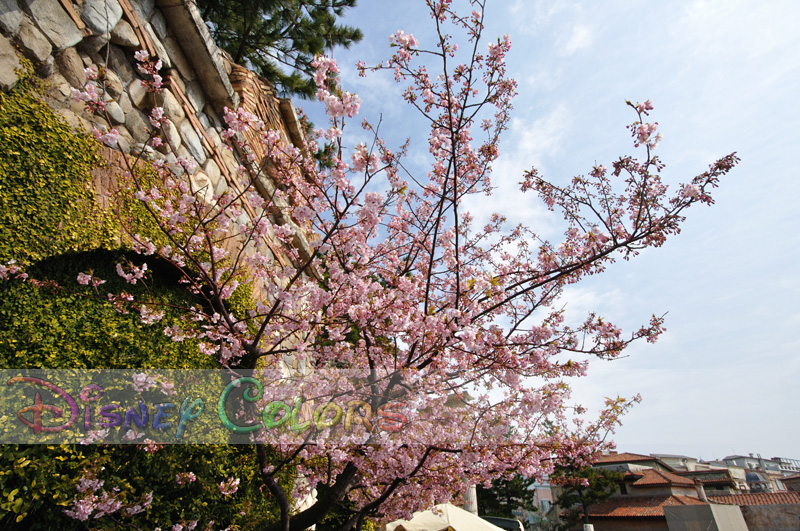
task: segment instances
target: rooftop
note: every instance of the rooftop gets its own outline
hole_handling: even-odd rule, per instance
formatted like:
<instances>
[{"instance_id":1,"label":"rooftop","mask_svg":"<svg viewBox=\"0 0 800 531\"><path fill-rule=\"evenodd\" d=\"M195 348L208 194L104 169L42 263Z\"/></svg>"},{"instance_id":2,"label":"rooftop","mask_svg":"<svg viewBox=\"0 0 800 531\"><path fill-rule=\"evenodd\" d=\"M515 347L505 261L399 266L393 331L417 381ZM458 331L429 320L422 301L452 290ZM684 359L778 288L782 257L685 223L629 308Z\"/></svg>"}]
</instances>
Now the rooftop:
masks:
<instances>
[{"instance_id":1,"label":"rooftop","mask_svg":"<svg viewBox=\"0 0 800 531\"><path fill-rule=\"evenodd\" d=\"M668 506L701 505L709 505L693 497L674 495L665 495L649 497L617 497L589 506L589 516L597 518L610 518L665 517L663 507Z\"/></svg>"},{"instance_id":2,"label":"rooftop","mask_svg":"<svg viewBox=\"0 0 800 531\"><path fill-rule=\"evenodd\" d=\"M693 480L688 478L682 477L672 473L653 469L649 469L642 471L640 478L632 484L635 486L662 486L669 485L693 487L695 484Z\"/></svg>"},{"instance_id":3,"label":"rooftop","mask_svg":"<svg viewBox=\"0 0 800 531\"><path fill-rule=\"evenodd\" d=\"M715 503L741 506L748 505L771 505L794 504L800 504L800 492L780 492L778 493L755 493L731 495L719 496L708 496L709 500Z\"/></svg>"},{"instance_id":4,"label":"rooftop","mask_svg":"<svg viewBox=\"0 0 800 531\"><path fill-rule=\"evenodd\" d=\"M603 454L597 457L594 462L595 465L600 464L633 462L646 461L655 461L657 458L645 455L630 453L627 452L619 453L614 452L609 454Z\"/></svg>"},{"instance_id":5,"label":"rooftop","mask_svg":"<svg viewBox=\"0 0 800 531\"><path fill-rule=\"evenodd\" d=\"M682 459L693 460L697 461L697 458L692 457L683 455L669 454L663 454L651 453L650 455L653 457L661 459L661 458Z\"/></svg>"}]
</instances>

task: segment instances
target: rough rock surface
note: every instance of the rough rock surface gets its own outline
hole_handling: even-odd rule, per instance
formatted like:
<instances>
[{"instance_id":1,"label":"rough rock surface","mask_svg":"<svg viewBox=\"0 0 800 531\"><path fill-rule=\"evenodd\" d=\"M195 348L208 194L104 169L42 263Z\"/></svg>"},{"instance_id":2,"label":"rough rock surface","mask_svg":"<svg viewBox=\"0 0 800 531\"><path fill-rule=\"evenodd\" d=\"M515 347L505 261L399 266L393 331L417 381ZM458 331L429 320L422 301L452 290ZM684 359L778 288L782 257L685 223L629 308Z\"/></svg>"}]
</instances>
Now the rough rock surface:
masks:
<instances>
[{"instance_id":1,"label":"rough rock surface","mask_svg":"<svg viewBox=\"0 0 800 531\"><path fill-rule=\"evenodd\" d=\"M46 62L52 51L52 47L50 43L41 31L29 20L26 18L21 22L17 36L17 41L20 48L26 57L38 63Z\"/></svg>"},{"instance_id":2,"label":"rough rock surface","mask_svg":"<svg viewBox=\"0 0 800 531\"><path fill-rule=\"evenodd\" d=\"M108 63L109 68L115 72L121 79L130 80L138 79L138 75L126 56L125 52L118 46L111 44L108 50L109 54Z\"/></svg>"},{"instance_id":3,"label":"rough rock surface","mask_svg":"<svg viewBox=\"0 0 800 531\"><path fill-rule=\"evenodd\" d=\"M150 18L150 22L152 25L155 32L159 39L163 41L167 38L167 23L163 15L160 11L155 11Z\"/></svg>"},{"instance_id":4,"label":"rough rock surface","mask_svg":"<svg viewBox=\"0 0 800 531\"><path fill-rule=\"evenodd\" d=\"M125 20L120 20L111 32L111 42L117 45L134 48L140 46L139 40L132 26Z\"/></svg>"},{"instance_id":5,"label":"rough rock surface","mask_svg":"<svg viewBox=\"0 0 800 531\"><path fill-rule=\"evenodd\" d=\"M121 81L117 74L111 70L106 70L106 79L105 83L106 89L109 95L115 98L119 98L124 91L124 89Z\"/></svg>"},{"instance_id":6,"label":"rough rock surface","mask_svg":"<svg viewBox=\"0 0 800 531\"><path fill-rule=\"evenodd\" d=\"M121 19L123 11L119 3L115 0L84 0L81 17L88 27L96 34L105 34L110 32L117 24Z\"/></svg>"},{"instance_id":7,"label":"rough rock surface","mask_svg":"<svg viewBox=\"0 0 800 531\"><path fill-rule=\"evenodd\" d=\"M206 104L206 100L201 87L200 83L196 81L192 81L186 85L186 95L189 101L198 112L203 110Z\"/></svg>"},{"instance_id":8,"label":"rough rock surface","mask_svg":"<svg viewBox=\"0 0 800 531\"><path fill-rule=\"evenodd\" d=\"M91 35L85 38L79 43L78 47L80 50L90 54L98 54L109 41L110 39L110 34L102 34L100 35Z\"/></svg>"},{"instance_id":9,"label":"rough rock surface","mask_svg":"<svg viewBox=\"0 0 800 531\"><path fill-rule=\"evenodd\" d=\"M165 142L169 144L173 149L177 150L181 145L182 141L176 125L171 121L167 119L167 123L163 128L162 132Z\"/></svg>"},{"instance_id":10,"label":"rough rock surface","mask_svg":"<svg viewBox=\"0 0 800 531\"><path fill-rule=\"evenodd\" d=\"M125 114L120 106L117 102L111 101L106 104L106 111L113 124L124 124L126 120Z\"/></svg>"},{"instance_id":11,"label":"rough rock surface","mask_svg":"<svg viewBox=\"0 0 800 531\"><path fill-rule=\"evenodd\" d=\"M56 110L56 113L60 115L73 130L84 133L89 133L93 130L91 124L84 118L69 109L64 108Z\"/></svg>"},{"instance_id":12,"label":"rough rock surface","mask_svg":"<svg viewBox=\"0 0 800 531\"><path fill-rule=\"evenodd\" d=\"M21 0L27 11L31 14L40 30L44 33L57 51L61 51L74 46L81 41L82 35L78 28L57 0Z\"/></svg>"},{"instance_id":13,"label":"rough rock surface","mask_svg":"<svg viewBox=\"0 0 800 531\"><path fill-rule=\"evenodd\" d=\"M58 70L73 87L81 89L86 83L86 77L84 71L84 64L75 48L68 48L55 56L55 63Z\"/></svg>"},{"instance_id":14,"label":"rough rock surface","mask_svg":"<svg viewBox=\"0 0 800 531\"><path fill-rule=\"evenodd\" d=\"M155 0L140 0L131 2L132 7L142 21L148 20L152 14L155 7Z\"/></svg>"},{"instance_id":15,"label":"rough rock surface","mask_svg":"<svg viewBox=\"0 0 800 531\"><path fill-rule=\"evenodd\" d=\"M199 137L197 133L187 119L179 123L178 128L184 144L187 148L192 156L198 164L203 164L206 160L206 155Z\"/></svg>"},{"instance_id":16,"label":"rough rock surface","mask_svg":"<svg viewBox=\"0 0 800 531\"><path fill-rule=\"evenodd\" d=\"M23 14L17 4L16 0L0 0L0 30L5 33L12 35L16 33L23 19Z\"/></svg>"},{"instance_id":17,"label":"rough rock surface","mask_svg":"<svg viewBox=\"0 0 800 531\"><path fill-rule=\"evenodd\" d=\"M203 167L203 172L207 175L214 187L217 185L221 177L221 172L218 166L214 160L209 158Z\"/></svg>"},{"instance_id":18,"label":"rough rock surface","mask_svg":"<svg viewBox=\"0 0 800 531\"><path fill-rule=\"evenodd\" d=\"M18 77L15 71L21 67L18 57L14 48L8 40L4 37L0 36L0 90L7 91L14 87L18 81Z\"/></svg>"},{"instance_id":19,"label":"rough rock surface","mask_svg":"<svg viewBox=\"0 0 800 531\"><path fill-rule=\"evenodd\" d=\"M152 102L151 93L148 92L146 87L139 81L132 81L128 88L128 94L133 105L139 109L144 109L152 106Z\"/></svg>"},{"instance_id":20,"label":"rough rock surface","mask_svg":"<svg viewBox=\"0 0 800 531\"><path fill-rule=\"evenodd\" d=\"M145 143L149 138L149 132L152 128L150 125L148 117L136 109L131 109L131 111L126 113L126 118L125 125L133 138L136 142Z\"/></svg>"},{"instance_id":21,"label":"rough rock surface","mask_svg":"<svg viewBox=\"0 0 800 531\"><path fill-rule=\"evenodd\" d=\"M151 24L145 23L144 27L150 38L158 58L161 59L162 63L165 68L172 68L172 61L162 42L156 36Z\"/></svg>"},{"instance_id":22,"label":"rough rock surface","mask_svg":"<svg viewBox=\"0 0 800 531\"><path fill-rule=\"evenodd\" d=\"M165 88L161 93L163 98L163 107L166 114L176 120L181 120L185 118L185 113L181 105L171 91Z\"/></svg>"},{"instance_id":23,"label":"rough rock surface","mask_svg":"<svg viewBox=\"0 0 800 531\"><path fill-rule=\"evenodd\" d=\"M175 40L169 37L164 40L164 46L167 52L171 56L173 66L177 68L183 80L187 82L192 80L196 77L194 71L179 44Z\"/></svg>"}]
</instances>

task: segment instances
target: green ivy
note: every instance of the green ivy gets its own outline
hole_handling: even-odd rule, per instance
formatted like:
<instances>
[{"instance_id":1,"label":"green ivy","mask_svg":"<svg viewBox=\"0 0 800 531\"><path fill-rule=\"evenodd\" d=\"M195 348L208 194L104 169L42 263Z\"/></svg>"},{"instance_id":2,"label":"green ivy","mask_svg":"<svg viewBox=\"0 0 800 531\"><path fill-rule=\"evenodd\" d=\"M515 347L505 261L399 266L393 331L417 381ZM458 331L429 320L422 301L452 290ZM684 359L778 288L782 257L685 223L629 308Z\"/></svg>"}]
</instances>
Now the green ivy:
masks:
<instances>
[{"instance_id":1,"label":"green ivy","mask_svg":"<svg viewBox=\"0 0 800 531\"><path fill-rule=\"evenodd\" d=\"M5 445L0 448L0 490L2 494L0 501L0 527L5 528L3 524L20 523L31 513L41 513L41 507L51 507L58 512L70 505L75 492L74 485L75 477L79 476L90 461L84 448L66 445L60 446L35 446Z\"/></svg>"},{"instance_id":2,"label":"green ivy","mask_svg":"<svg viewBox=\"0 0 800 531\"><path fill-rule=\"evenodd\" d=\"M124 225L163 244L163 236L139 202L130 197L101 210L92 192L93 172L105 163L93 138L72 132L67 124L42 101L38 82L28 64L14 90L0 94L0 264L16 259L37 282L0 281L0 368L219 368L217 360L200 353L195 341L173 342L163 334L164 327L179 322L185 308L202 303L180 285L171 265L118 248L126 238L119 228ZM94 469L109 489L117 486L131 499L153 491L153 505L133 521L142 528L170 528L173 523L200 519L199 530L212 519L245 530L277 519L277 507L260 481L259 467L253 449L245 446L171 445L151 454L132 446L0 445L0 528L32 529L113 529L117 526L107 518L82 523L64 515L77 493L75 484L85 471ZM143 324L135 307L121 313L110 303L106 294L123 292L164 305L165 319L153 325ZM139 265L148 262L147 280L132 287L116 274L115 264L127 261ZM249 287L240 287L229 302L238 316L253 306ZM222 496L218 485L229 477L241 478L240 490L231 497ZM96 289L76 283L79 271L107 280ZM199 480L189 485L177 486L175 474L192 470ZM148 183L157 177L144 164L136 169L136 176ZM280 480L290 492L291 470Z\"/></svg>"},{"instance_id":3,"label":"green ivy","mask_svg":"<svg viewBox=\"0 0 800 531\"><path fill-rule=\"evenodd\" d=\"M194 339L176 343L162 333L164 328L181 322L182 309L197 304L177 282L168 265L149 259L148 279L132 287L116 274L115 264L127 260L142 265L142 257L120 251L98 251L62 255L39 262L28 269L29 275L40 280L53 281L56 285L14 281L0 284L0 368L105 368L216 369L219 364L214 358L201 354ZM143 324L136 308L118 310L108 301L107 294L126 291L138 299L150 300L164 305L165 318L161 321L150 325ZM96 291L92 287L78 285L76 278L78 272L89 272L107 281Z\"/></svg>"},{"instance_id":4,"label":"green ivy","mask_svg":"<svg viewBox=\"0 0 800 531\"><path fill-rule=\"evenodd\" d=\"M41 100L36 77L27 73L10 93L0 93L0 263L13 259L25 264L68 251L87 250L110 245L113 241L113 233L108 222L104 222L94 199L91 187L91 171L102 164L97 142L88 136L73 133L68 125Z\"/></svg>"}]
</instances>

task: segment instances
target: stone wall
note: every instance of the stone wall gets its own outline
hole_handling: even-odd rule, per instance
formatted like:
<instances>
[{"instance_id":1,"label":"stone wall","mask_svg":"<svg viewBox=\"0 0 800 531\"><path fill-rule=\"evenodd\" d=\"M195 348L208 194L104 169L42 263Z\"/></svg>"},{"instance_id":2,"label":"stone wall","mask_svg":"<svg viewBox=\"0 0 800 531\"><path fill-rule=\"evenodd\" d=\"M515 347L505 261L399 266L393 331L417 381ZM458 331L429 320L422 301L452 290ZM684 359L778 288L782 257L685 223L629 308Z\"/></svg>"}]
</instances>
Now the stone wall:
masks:
<instances>
[{"instance_id":1,"label":"stone wall","mask_svg":"<svg viewBox=\"0 0 800 531\"><path fill-rule=\"evenodd\" d=\"M0 90L9 90L17 83L18 52L32 61L38 75L44 79L49 104L75 129L86 132L116 128L120 134L119 148L126 153L146 152L149 157L166 160L178 175L184 174L177 157L194 159L198 166L189 176L195 186L219 194L232 187L239 187L238 169L247 159L245 153L228 150L221 139L223 108L241 106L257 115L271 128L281 131L285 142L299 144L303 137L291 101L279 99L269 83L242 67L231 63L213 41L193 2L186 0L0 0ZM72 99L73 89L82 89L86 83L85 68L106 71L105 93L107 117L87 112L83 103ZM162 60L164 89L157 98L143 87L134 56L139 49ZM162 135L164 144L156 150L145 145L152 130L148 114L154 105L162 105L169 123ZM292 223L287 208L277 208L277 223ZM270 245L276 260L285 265L286 259L279 246ZM273 189L268 176L260 177L260 189ZM304 237L297 244L303 254L309 250ZM260 165L261 154L256 151L254 165Z\"/></svg>"},{"instance_id":2,"label":"stone wall","mask_svg":"<svg viewBox=\"0 0 800 531\"><path fill-rule=\"evenodd\" d=\"M792 504L781 504L779 505L750 505L741 507L742 513L750 531L795 531L800 529L800 505Z\"/></svg>"}]
</instances>

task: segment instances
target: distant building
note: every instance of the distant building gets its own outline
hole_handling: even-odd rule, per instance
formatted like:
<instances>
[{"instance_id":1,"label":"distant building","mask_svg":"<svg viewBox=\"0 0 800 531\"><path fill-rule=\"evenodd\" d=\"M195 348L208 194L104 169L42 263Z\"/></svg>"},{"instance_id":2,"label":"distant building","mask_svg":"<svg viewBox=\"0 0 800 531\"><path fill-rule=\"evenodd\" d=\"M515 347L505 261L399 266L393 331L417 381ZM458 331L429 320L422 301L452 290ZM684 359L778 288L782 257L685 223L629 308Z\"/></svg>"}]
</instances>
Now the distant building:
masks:
<instances>
[{"instance_id":1,"label":"distant building","mask_svg":"<svg viewBox=\"0 0 800 531\"><path fill-rule=\"evenodd\" d=\"M722 461L732 465L740 466L746 469L755 469L765 471L771 471L780 472L780 462L762 458L760 454L756 454L750 453L749 456L739 455L733 455L725 457Z\"/></svg>"},{"instance_id":2,"label":"distant building","mask_svg":"<svg viewBox=\"0 0 800 531\"><path fill-rule=\"evenodd\" d=\"M537 510L527 510L519 508L511 512L512 514L525 524L526 529L539 529L543 527L548 527L547 523L550 511L553 507L553 493L549 483L546 481L541 483L537 481L531 488L534 492L534 504Z\"/></svg>"},{"instance_id":3,"label":"distant building","mask_svg":"<svg viewBox=\"0 0 800 531\"><path fill-rule=\"evenodd\" d=\"M675 472L675 469L665 463L657 457L653 456L623 452L624 453L611 452L598 456L592 465L596 468L599 468L616 471L625 472L638 472L645 469L655 469L670 472Z\"/></svg>"},{"instance_id":4,"label":"distant building","mask_svg":"<svg viewBox=\"0 0 800 531\"><path fill-rule=\"evenodd\" d=\"M668 471L650 468L641 471L627 473L619 488L619 492L603 502L591 505L588 512L590 521L594 526L596 531L627 530L642 530L665 531L669 529L664 507L687 506L708 506L709 502L700 499L695 481Z\"/></svg>"},{"instance_id":5,"label":"distant building","mask_svg":"<svg viewBox=\"0 0 800 531\"><path fill-rule=\"evenodd\" d=\"M698 464L708 469L727 469L731 476L736 481L738 493L745 493L749 492L749 488L746 477L747 470L743 467L727 463L724 461L721 460L717 461L702 461Z\"/></svg>"},{"instance_id":6,"label":"distant building","mask_svg":"<svg viewBox=\"0 0 800 531\"><path fill-rule=\"evenodd\" d=\"M781 463L775 460L762 458L760 454L755 454L752 453L748 456L738 455L727 456L722 460L726 463L745 468L746 480L750 491L754 493L772 493L786 491L786 487L782 484L782 478L785 476L781 470Z\"/></svg>"},{"instance_id":7,"label":"distant building","mask_svg":"<svg viewBox=\"0 0 800 531\"><path fill-rule=\"evenodd\" d=\"M535 501L539 514L546 514L553 507L553 494L549 483L545 482L541 483L536 482L533 487L535 491Z\"/></svg>"},{"instance_id":8,"label":"distant building","mask_svg":"<svg viewBox=\"0 0 800 531\"><path fill-rule=\"evenodd\" d=\"M731 496L717 496L709 497L709 500L715 504L735 505L739 506L749 531L794 531L800 528L800 492L781 492L779 493L761 493L743 494Z\"/></svg>"},{"instance_id":9,"label":"distant building","mask_svg":"<svg viewBox=\"0 0 800 531\"><path fill-rule=\"evenodd\" d=\"M696 458L681 455L665 454L651 454L649 455L656 458L668 465L673 469L677 471L691 471L696 470L699 465L702 469L702 466Z\"/></svg>"},{"instance_id":10,"label":"distant building","mask_svg":"<svg viewBox=\"0 0 800 531\"><path fill-rule=\"evenodd\" d=\"M800 491L800 473L783 478L778 465L783 461L776 459L764 459L758 456L729 456L719 462L705 462L686 456L659 454L608 453L598 457L593 465L597 468L621 471L625 474L616 493L606 500L589 506L588 516L596 531L685 531L691 529L736 531L797 531L800 527L800 492L786 492L781 479L789 486ZM582 529L582 521L574 526L575 531ZM760 492L751 492L747 489L765 489Z\"/></svg>"},{"instance_id":11,"label":"distant building","mask_svg":"<svg viewBox=\"0 0 800 531\"><path fill-rule=\"evenodd\" d=\"M741 494L749 492L745 476L738 478L734 477L730 470L726 468L713 469L686 471L678 471L677 474L683 477L690 478L701 482L708 496L727 495Z\"/></svg>"},{"instance_id":12,"label":"distant building","mask_svg":"<svg viewBox=\"0 0 800 531\"><path fill-rule=\"evenodd\" d=\"M780 470L784 476L791 476L800 473L800 460L777 457L774 457L770 460L778 462Z\"/></svg>"}]
</instances>

